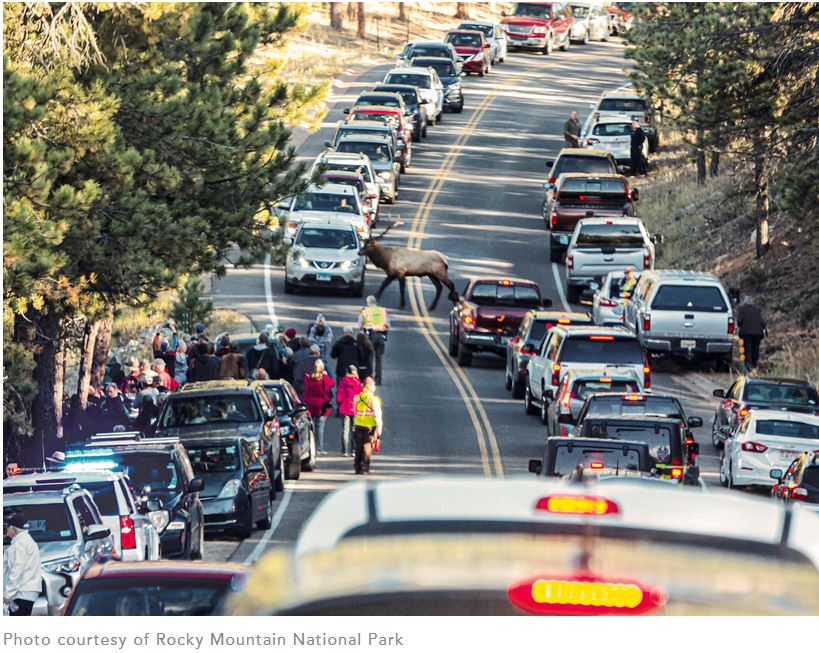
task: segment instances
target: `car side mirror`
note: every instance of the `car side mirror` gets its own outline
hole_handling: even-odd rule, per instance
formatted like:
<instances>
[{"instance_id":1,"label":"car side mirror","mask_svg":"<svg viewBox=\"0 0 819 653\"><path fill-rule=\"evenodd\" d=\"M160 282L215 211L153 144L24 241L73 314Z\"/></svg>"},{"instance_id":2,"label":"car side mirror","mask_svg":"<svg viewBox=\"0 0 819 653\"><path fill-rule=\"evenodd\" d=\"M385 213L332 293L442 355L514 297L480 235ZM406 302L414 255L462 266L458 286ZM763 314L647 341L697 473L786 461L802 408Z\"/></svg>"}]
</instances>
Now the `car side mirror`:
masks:
<instances>
[{"instance_id":1,"label":"car side mirror","mask_svg":"<svg viewBox=\"0 0 819 653\"><path fill-rule=\"evenodd\" d=\"M724 437L729 438L732 436L732 428L729 426L723 426L719 428L719 431Z\"/></svg>"},{"instance_id":2,"label":"car side mirror","mask_svg":"<svg viewBox=\"0 0 819 653\"><path fill-rule=\"evenodd\" d=\"M204 480L200 477L194 477L188 484L188 493L195 493L203 491L205 486Z\"/></svg>"},{"instance_id":3,"label":"car side mirror","mask_svg":"<svg viewBox=\"0 0 819 653\"><path fill-rule=\"evenodd\" d=\"M722 389L715 389L712 393L714 397L721 398L725 398L725 391Z\"/></svg>"},{"instance_id":4,"label":"car side mirror","mask_svg":"<svg viewBox=\"0 0 819 653\"><path fill-rule=\"evenodd\" d=\"M543 392L543 398L549 400L553 400L554 397L552 389L548 389Z\"/></svg>"},{"instance_id":5,"label":"car side mirror","mask_svg":"<svg viewBox=\"0 0 819 653\"><path fill-rule=\"evenodd\" d=\"M691 428L697 428L703 426L703 418L696 416L691 416L688 421L688 426Z\"/></svg>"},{"instance_id":6,"label":"car side mirror","mask_svg":"<svg viewBox=\"0 0 819 653\"><path fill-rule=\"evenodd\" d=\"M543 298L541 301L540 306L543 308L548 308L552 306L553 305L553 301L551 299L547 298Z\"/></svg>"},{"instance_id":7,"label":"car side mirror","mask_svg":"<svg viewBox=\"0 0 819 653\"><path fill-rule=\"evenodd\" d=\"M554 159L549 159L548 157L545 161L545 166L546 170L550 170L554 163Z\"/></svg>"},{"instance_id":8,"label":"car side mirror","mask_svg":"<svg viewBox=\"0 0 819 653\"><path fill-rule=\"evenodd\" d=\"M558 418L558 423L563 424L570 425L574 425L574 419L571 414L561 414Z\"/></svg>"},{"instance_id":9,"label":"car side mirror","mask_svg":"<svg viewBox=\"0 0 819 653\"><path fill-rule=\"evenodd\" d=\"M88 541L105 539L111 535L111 532L109 528L103 525L95 525L88 526L87 534L85 539Z\"/></svg>"},{"instance_id":10,"label":"car side mirror","mask_svg":"<svg viewBox=\"0 0 819 653\"><path fill-rule=\"evenodd\" d=\"M345 108L344 110L343 108L343 112L346 116L347 115L350 113L350 108Z\"/></svg>"},{"instance_id":11,"label":"car side mirror","mask_svg":"<svg viewBox=\"0 0 819 653\"><path fill-rule=\"evenodd\" d=\"M530 343L525 345L521 348L521 352L527 354L534 354L536 350L535 345Z\"/></svg>"},{"instance_id":12,"label":"car side mirror","mask_svg":"<svg viewBox=\"0 0 819 653\"><path fill-rule=\"evenodd\" d=\"M637 188L633 188L631 192L631 197L633 201L638 201L639 199L639 191Z\"/></svg>"},{"instance_id":13,"label":"car side mirror","mask_svg":"<svg viewBox=\"0 0 819 653\"><path fill-rule=\"evenodd\" d=\"M307 404L302 403L297 403L294 407L290 412L290 416L295 416L299 414L308 410Z\"/></svg>"},{"instance_id":14,"label":"car side mirror","mask_svg":"<svg viewBox=\"0 0 819 653\"><path fill-rule=\"evenodd\" d=\"M324 141L324 146L329 149L334 149L334 145L331 141L327 140Z\"/></svg>"},{"instance_id":15,"label":"car side mirror","mask_svg":"<svg viewBox=\"0 0 819 653\"><path fill-rule=\"evenodd\" d=\"M542 472L542 461L535 459L530 459L528 462L528 472L538 475Z\"/></svg>"},{"instance_id":16,"label":"car side mirror","mask_svg":"<svg viewBox=\"0 0 819 653\"><path fill-rule=\"evenodd\" d=\"M485 45L484 43L483 49L488 50L486 49L490 49L490 44L486 43Z\"/></svg>"},{"instance_id":17,"label":"car side mirror","mask_svg":"<svg viewBox=\"0 0 819 653\"><path fill-rule=\"evenodd\" d=\"M778 481L782 479L783 475L783 473L781 469L771 469L769 473L770 478L771 478ZM530 460L530 464L531 466L531 462Z\"/></svg>"}]
</instances>

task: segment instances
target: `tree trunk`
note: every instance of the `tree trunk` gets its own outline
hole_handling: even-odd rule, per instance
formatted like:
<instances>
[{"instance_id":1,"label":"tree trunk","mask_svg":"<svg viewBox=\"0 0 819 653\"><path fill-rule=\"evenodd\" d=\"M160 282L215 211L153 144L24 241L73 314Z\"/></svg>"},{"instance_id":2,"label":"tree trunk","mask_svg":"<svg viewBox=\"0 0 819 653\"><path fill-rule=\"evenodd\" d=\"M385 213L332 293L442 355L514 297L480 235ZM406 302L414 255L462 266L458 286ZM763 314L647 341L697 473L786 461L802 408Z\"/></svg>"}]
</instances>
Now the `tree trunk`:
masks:
<instances>
[{"instance_id":1,"label":"tree trunk","mask_svg":"<svg viewBox=\"0 0 819 653\"><path fill-rule=\"evenodd\" d=\"M38 316L35 360L36 364L34 376L38 386L38 392L32 407L32 421L34 433L34 442L43 450L57 438L62 438L62 407L64 387L64 372L65 341L62 331L62 322L59 314L53 313Z\"/></svg>"},{"instance_id":2,"label":"tree trunk","mask_svg":"<svg viewBox=\"0 0 819 653\"><path fill-rule=\"evenodd\" d=\"M347 5L347 19L351 22L355 20L357 7L356 6L357 3L349 2L348 1Z\"/></svg>"},{"instance_id":3,"label":"tree trunk","mask_svg":"<svg viewBox=\"0 0 819 653\"><path fill-rule=\"evenodd\" d=\"M406 10L406 2L399 2L399 13L398 17L400 21L407 22L408 20L408 14Z\"/></svg>"},{"instance_id":4,"label":"tree trunk","mask_svg":"<svg viewBox=\"0 0 819 653\"><path fill-rule=\"evenodd\" d=\"M455 18L462 19L469 19L468 11L469 3L465 2L457 2L456 7Z\"/></svg>"},{"instance_id":5,"label":"tree trunk","mask_svg":"<svg viewBox=\"0 0 819 653\"><path fill-rule=\"evenodd\" d=\"M696 138L696 155L697 177L697 184L702 185L705 183L707 171L704 144L704 131L698 128Z\"/></svg>"},{"instance_id":6,"label":"tree trunk","mask_svg":"<svg viewBox=\"0 0 819 653\"><path fill-rule=\"evenodd\" d=\"M83 333L81 346L77 392L83 410L87 409L87 400L90 386L95 343L99 329L100 322L95 320L91 320L86 322Z\"/></svg>"},{"instance_id":7,"label":"tree trunk","mask_svg":"<svg viewBox=\"0 0 819 653\"><path fill-rule=\"evenodd\" d=\"M366 23L365 2L357 2L357 35L359 39L366 39Z\"/></svg>"},{"instance_id":8,"label":"tree trunk","mask_svg":"<svg viewBox=\"0 0 819 653\"><path fill-rule=\"evenodd\" d=\"M709 176L714 177L720 176L719 175L720 152L717 150L712 151L709 166Z\"/></svg>"},{"instance_id":9,"label":"tree trunk","mask_svg":"<svg viewBox=\"0 0 819 653\"><path fill-rule=\"evenodd\" d=\"M330 25L333 30L338 31L343 31L343 20L342 7L340 2L330 2Z\"/></svg>"},{"instance_id":10,"label":"tree trunk","mask_svg":"<svg viewBox=\"0 0 819 653\"><path fill-rule=\"evenodd\" d=\"M760 137L755 137L754 181L755 193L756 243L756 258L762 257L769 248L769 208L767 159L764 150L764 143Z\"/></svg>"},{"instance_id":11,"label":"tree trunk","mask_svg":"<svg viewBox=\"0 0 819 653\"><path fill-rule=\"evenodd\" d=\"M98 322L98 329L94 344L91 368L90 381L91 385L98 387L102 386L109 354L112 326L112 316Z\"/></svg>"}]
</instances>

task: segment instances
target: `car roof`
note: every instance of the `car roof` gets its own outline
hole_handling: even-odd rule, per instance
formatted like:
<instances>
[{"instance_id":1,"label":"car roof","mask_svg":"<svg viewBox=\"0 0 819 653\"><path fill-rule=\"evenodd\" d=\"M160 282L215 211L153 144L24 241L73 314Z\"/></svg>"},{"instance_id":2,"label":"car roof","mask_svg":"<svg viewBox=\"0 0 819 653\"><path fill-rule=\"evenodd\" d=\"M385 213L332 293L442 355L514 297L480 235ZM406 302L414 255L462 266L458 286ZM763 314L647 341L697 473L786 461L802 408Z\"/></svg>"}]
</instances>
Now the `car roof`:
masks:
<instances>
[{"instance_id":1,"label":"car roof","mask_svg":"<svg viewBox=\"0 0 819 653\"><path fill-rule=\"evenodd\" d=\"M322 177L329 177L345 179L363 180L363 176L362 173L354 171L334 170L326 170L322 175Z\"/></svg>"},{"instance_id":2,"label":"car roof","mask_svg":"<svg viewBox=\"0 0 819 653\"><path fill-rule=\"evenodd\" d=\"M469 279L472 285L479 283L500 284L504 281L508 281L511 285L515 284L526 285L531 285L539 287L538 283L532 280L528 279L509 277L493 277L489 278L485 277L474 277Z\"/></svg>"},{"instance_id":3,"label":"car roof","mask_svg":"<svg viewBox=\"0 0 819 653\"><path fill-rule=\"evenodd\" d=\"M483 32L479 30L472 30L465 28L455 28L457 29L452 29L447 32L447 34L459 34L463 33L468 34L480 34L483 36L485 36Z\"/></svg>"},{"instance_id":4,"label":"car roof","mask_svg":"<svg viewBox=\"0 0 819 653\"><path fill-rule=\"evenodd\" d=\"M532 309L529 313L533 319L542 319L546 320L551 319L561 319L584 320L592 324L593 318L589 313L570 312L553 310L536 310Z\"/></svg>"},{"instance_id":5,"label":"car roof","mask_svg":"<svg viewBox=\"0 0 819 653\"><path fill-rule=\"evenodd\" d=\"M399 90L416 92L417 94L418 88L417 86L406 84L401 84L385 83L381 82L376 85L372 92L381 92L379 89L386 87ZM445 58L438 58L444 60L449 61L449 59ZM383 124L382 122L377 124Z\"/></svg>"},{"instance_id":6,"label":"car roof","mask_svg":"<svg viewBox=\"0 0 819 653\"><path fill-rule=\"evenodd\" d=\"M329 183L321 185L311 184L306 191L308 193L312 192L339 195L352 195L356 192L347 185Z\"/></svg>"},{"instance_id":7,"label":"car roof","mask_svg":"<svg viewBox=\"0 0 819 653\"><path fill-rule=\"evenodd\" d=\"M674 400L680 403L679 397L667 393L647 392L606 392L596 393L588 397L587 400L596 400L599 398L620 398L621 401L626 402L629 401L622 398L627 395L640 395L648 399L656 398L657 399L669 399Z\"/></svg>"},{"instance_id":8,"label":"car roof","mask_svg":"<svg viewBox=\"0 0 819 653\"><path fill-rule=\"evenodd\" d=\"M211 395L217 393L233 394L247 392L253 388L250 382L242 380L213 380L187 383L170 396L169 399L173 396L186 396L204 394ZM258 339L258 333L253 337Z\"/></svg>"},{"instance_id":9,"label":"car roof","mask_svg":"<svg viewBox=\"0 0 819 653\"><path fill-rule=\"evenodd\" d=\"M21 474L9 477L2 482L4 486L12 487L34 485L40 483L44 486L59 483L74 484L101 482L114 482L127 476L124 472L112 470L79 470L77 471L61 471L41 472L30 474Z\"/></svg>"},{"instance_id":10,"label":"car roof","mask_svg":"<svg viewBox=\"0 0 819 653\"><path fill-rule=\"evenodd\" d=\"M452 59L448 57L439 57L427 55L421 55L412 59L413 62L420 61L442 62L447 63L453 63ZM420 68L421 66L417 66Z\"/></svg>"},{"instance_id":11,"label":"car roof","mask_svg":"<svg viewBox=\"0 0 819 653\"><path fill-rule=\"evenodd\" d=\"M400 108L383 105L359 105L351 108L351 113L383 113L396 114L400 115Z\"/></svg>"},{"instance_id":12,"label":"car roof","mask_svg":"<svg viewBox=\"0 0 819 653\"><path fill-rule=\"evenodd\" d=\"M613 380L638 380L635 370L630 370L610 371L611 367L600 366L600 367L592 370L584 369L579 370L570 368L567 372L567 376L574 377L574 380L579 381L593 379L597 379L601 377Z\"/></svg>"},{"instance_id":13,"label":"car roof","mask_svg":"<svg viewBox=\"0 0 819 653\"><path fill-rule=\"evenodd\" d=\"M602 98L640 99L644 99L646 98L633 90L629 90L623 87L611 90L600 93Z\"/></svg>"},{"instance_id":14,"label":"car roof","mask_svg":"<svg viewBox=\"0 0 819 653\"><path fill-rule=\"evenodd\" d=\"M632 114L613 114L607 113L607 114L600 116L600 118L595 121L595 124L607 123L632 122Z\"/></svg>"},{"instance_id":15,"label":"car roof","mask_svg":"<svg viewBox=\"0 0 819 653\"><path fill-rule=\"evenodd\" d=\"M624 224L643 224L643 222L640 218L623 216L621 217L616 217L606 217L603 219L599 218L583 218L577 222L577 226L592 224L613 224L617 225Z\"/></svg>"},{"instance_id":16,"label":"car roof","mask_svg":"<svg viewBox=\"0 0 819 653\"><path fill-rule=\"evenodd\" d=\"M580 437L574 437L568 438L560 436L551 436L546 438L546 445L553 444L572 444L580 446L589 445L596 445L617 448L623 445L634 446L640 448L647 448L648 444L644 441L606 438Z\"/></svg>"},{"instance_id":17,"label":"car roof","mask_svg":"<svg viewBox=\"0 0 819 653\"><path fill-rule=\"evenodd\" d=\"M109 562L105 564L94 564L84 575L83 580L115 578L181 578L194 579L198 578L227 579L234 577L245 577L249 571L249 567L235 563L168 561L158 561L124 562Z\"/></svg>"},{"instance_id":18,"label":"car roof","mask_svg":"<svg viewBox=\"0 0 819 653\"><path fill-rule=\"evenodd\" d=\"M449 44L443 41L439 41L428 39L422 39L418 40L411 40L406 44L412 46L419 45L435 45L448 46Z\"/></svg>"},{"instance_id":19,"label":"car roof","mask_svg":"<svg viewBox=\"0 0 819 653\"><path fill-rule=\"evenodd\" d=\"M750 416L759 420L765 419L781 421L798 422L810 424L815 426L819 426L819 416L789 411L784 408L781 410L751 409Z\"/></svg>"},{"instance_id":20,"label":"car roof","mask_svg":"<svg viewBox=\"0 0 819 653\"><path fill-rule=\"evenodd\" d=\"M393 97L403 99L400 93L383 90L384 91L374 90L369 90L363 92L358 96L357 101L363 97L370 96L382 96ZM354 108L358 109L356 108L367 106L382 106L380 105L355 105Z\"/></svg>"},{"instance_id":21,"label":"car roof","mask_svg":"<svg viewBox=\"0 0 819 653\"><path fill-rule=\"evenodd\" d=\"M75 488L68 487L63 490L48 490L33 492L18 492L3 495L3 506L4 508L14 505L39 504L64 503L67 497L74 496L78 493L83 493L92 496L86 491L79 487Z\"/></svg>"},{"instance_id":22,"label":"car roof","mask_svg":"<svg viewBox=\"0 0 819 653\"><path fill-rule=\"evenodd\" d=\"M385 75L396 74L417 74L432 77L432 72L429 68L417 66L409 66L405 67L397 67L388 71ZM441 58L441 59L449 61L449 58Z\"/></svg>"},{"instance_id":23,"label":"car roof","mask_svg":"<svg viewBox=\"0 0 819 653\"><path fill-rule=\"evenodd\" d=\"M602 179L614 179L627 182L627 178L625 176L615 173L600 173L592 174L580 172L566 172L560 174L559 179L585 179L591 181Z\"/></svg>"},{"instance_id":24,"label":"car roof","mask_svg":"<svg viewBox=\"0 0 819 653\"><path fill-rule=\"evenodd\" d=\"M327 151L317 156L317 162L321 162L332 165L333 163L348 164L371 165L370 159L366 154L360 153L343 153L332 151Z\"/></svg>"},{"instance_id":25,"label":"car roof","mask_svg":"<svg viewBox=\"0 0 819 653\"><path fill-rule=\"evenodd\" d=\"M555 159L565 156L577 156L593 158L607 158L612 155L609 151L602 150L579 148L562 148Z\"/></svg>"},{"instance_id":26,"label":"car roof","mask_svg":"<svg viewBox=\"0 0 819 653\"><path fill-rule=\"evenodd\" d=\"M566 336L571 337L579 337L595 335L612 335L621 338L628 337L633 339L637 337L635 334L621 326L617 326L577 325L556 325L553 330L557 329L565 332Z\"/></svg>"},{"instance_id":27,"label":"car roof","mask_svg":"<svg viewBox=\"0 0 819 653\"><path fill-rule=\"evenodd\" d=\"M349 135L345 134L340 138L339 143L346 142L366 142L378 144L382 144L390 140L388 134L371 134Z\"/></svg>"},{"instance_id":28,"label":"car roof","mask_svg":"<svg viewBox=\"0 0 819 653\"><path fill-rule=\"evenodd\" d=\"M748 384L764 383L790 385L796 385L813 387L811 383L806 379L802 379L782 377L751 377L746 375L737 380L744 380Z\"/></svg>"},{"instance_id":29,"label":"car roof","mask_svg":"<svg viewBox=\"0 0 819 653\"><path fill-rule=\"evenodd\" d=\"M358 131L362 132L373 131L382 131L385 133L390 133L394 131L389 124L375 120L356 120L358 121L342 123L338 128L339 130L350 131ZM417 87L412 86L411 88L417 89Z\"/></svg>"},{"instance_id":30,"label":"car roof","mask_svg":"<svg viewBox=\"0 0 819 653\"><path fill-rule=\"evenodd\" d=\"M721 284L721 281L717 275L710 273L699 271L671 269L645 270L641 273L643 277L653 275L658 282L663 281L715 281Z\"/></svg>"}]
</instances>

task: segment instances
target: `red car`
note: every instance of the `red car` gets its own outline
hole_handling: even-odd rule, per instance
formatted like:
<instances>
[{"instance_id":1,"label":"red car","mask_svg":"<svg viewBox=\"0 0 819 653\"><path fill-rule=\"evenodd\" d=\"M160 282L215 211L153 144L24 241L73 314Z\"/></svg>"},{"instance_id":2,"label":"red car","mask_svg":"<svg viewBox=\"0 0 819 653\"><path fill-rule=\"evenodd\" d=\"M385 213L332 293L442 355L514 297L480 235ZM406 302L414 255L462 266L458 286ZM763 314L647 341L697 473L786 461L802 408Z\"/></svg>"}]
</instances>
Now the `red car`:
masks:
<instances>
[{"instance_id":1,"label":"red car","mask_svg":"<svg viewBox=\"0 0 819 653\"><path fill-rule=\"evenodd\" d=\"M515 3L510 15L505 13L501 23L508 41L508 49L535 49L550 55L556 45L565 51L569 49L571 33L574 22L571 6L566 3L550 2Z\"/></svg>"},{"instance_id":2,"label":"red car","mask_svg":"<svg viewBox=\"0 0 819 653\"><path fill-rule=\"evenodd\" d=\"M453 30L446 34L445 41L454 47L463 66L462 71L468 73L473 73L483 76L491 71L491 62L490 45L486 40L484 33L476 30Z\"/></svg>"},{"instance_id":3,"label":"red car","mask_svg":"<svg viewBox=\"0 0 819 653\"><path fill-rule=\"evenodd\" d=\"M70 596L63 611L65 616L193 616L214 615L227 596L244 588L249 568L240 564L160 561L159 562L113 563L92 566L77 584Z\"/></svg>"}]
</instances>

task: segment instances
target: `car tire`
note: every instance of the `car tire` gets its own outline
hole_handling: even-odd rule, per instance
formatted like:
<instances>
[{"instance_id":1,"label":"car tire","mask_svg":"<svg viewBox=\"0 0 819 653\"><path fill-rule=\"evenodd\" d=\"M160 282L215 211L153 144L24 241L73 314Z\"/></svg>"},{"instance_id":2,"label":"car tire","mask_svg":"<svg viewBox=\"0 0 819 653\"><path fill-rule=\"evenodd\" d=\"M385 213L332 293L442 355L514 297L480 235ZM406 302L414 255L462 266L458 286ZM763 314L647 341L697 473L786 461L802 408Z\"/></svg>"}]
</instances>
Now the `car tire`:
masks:
<instances>
[{"instance_id":1,"label":"car tire","mask_svg":"<svg viewBox=\"0 0 819 653\"><path fill-rule=\"evenodd\" d=\"M543 54L547 56L553 53L554 46L554 42L553 35L550 34L546 45L543 49Z\"/></svg>"},{"instance_id":2,"label":"car tire","mask_svg":"<svg viewBox=\"0 0 819 653\"><path fill-rule=\"evenodd\" d=\"M299 443L293 444L292 454L285 468L285 478L289 480L297 480L300 478L301 470L301 448Z\"/></svg>"},{"instance_id":3,"label":"car tire","mask_svg":"<svg viewBox=\"0 0 819 653\"><path fill-rule=\"evenodd\" d=\"M727 483L726 487L729 489L735 489L733 490L739 489L735 485L733 481L732 472L732 465L729 459L728 468Z\"/></svg>"},{"instance_id":4,"label":"car tire","mask_svg":"<svg viewBox=\"0 0 819 653\"><path fill-rule=\"evenodd\" d=\"M566 296L568 304L574 304L578 303L580 294L580 289L576 286L566 285Z\"/></svg>"},{"instance_id":5,"label":"car tire","mask_svg":"<svg viewBox=\"0 0 819 653\"><path fill-rule=\"evenodd\" d=\"M457 361L460 367L467 367L471 366L472 362L472 350L470 346L459 343L459 350L457 354Z\"/></svg>"},{"instance_id":6,"label":"car tire","mask_svg":"<svg viewBox=\"0 0 819 653\"><path fill-rule=\"evenodd\" d=\"M311 428L309 439L308 449L309 455L307 459L301 461L301 467L302 471L313 472L316 467L316 449L315 434Z\"/></svg>"},{"instance_id":7,"label":"car tire","mask_svg":"<svg viewBox=\"0 0 819 653\"><path fill-rule=\"evenodd\" d=\"M728 486L728 481L726 476L725 476L723 468L724 456L720 459L719 478L719 482L722 487L727 488Z\"/></svg>"},{"instance_id":8,"label":"car tire","mask_svg":"<svg viewBox=\"0 0 819 653\"><path fill-rule=\"evenodd\" d=\"M279 456L278 471L279 473L274 482L275 484L275 488L277 492L283 492L285 488L284 481L286 476L285 475L286 470L285 469L284 458L281 452Z\"/></svg>"},{"instance_id":9,"label":"car tire","mask_svg":"<svg viewBox=\"0 0 819 653\"><path fill-rule=\"evenodd\" d=\"M450 331L448 351L451 357L457 357L459 350L459 343L458 339L452 331Z\"/></svg>"},{"instance_id":10,"label":"car tire","mask_svg":"<svg viewBox=\"0 0 819 653\"><path fill-rule=\"evenodd\" d=\"M285 278L284 283L284 290L285 294L294 294L295 292L295 286L291 283Z\"/></svg>"},{"instance_id":11,"label":"car tire","mask_svg":"<svg viewBox=\"0 0 819 653\"><path fill-rule=\"evenodd\" d=\"M512 397L516 399L521 399L524 395L524 380L519 376L521 375L516 375L512 380L512 388L511 386Z\"/></svg>"},{"instance_id":12,"label":"car tire","mask_svg":"<svg viewBox=\"0 0 819 653\"><path fill-rule=\"evenodd\" d=\"M584 36L582 40L582 44L584 45L588 45L590 41L590 37L588 29L584 31Z\"/></svg>"},{"instance_id":13,"label":"car tire","mask_svg":"<svg viewBox=\"0 0 819 653\"><path fill-rule=\"evenodd\" d=\"M537 406L533 403L531 393L528 382L527 382L524 389L524 395L523 400L524 406L524 410L527 415L535 415L537 412Z\"/></svg>"},{"instance_id":14,"label":"car tire","mask_svg":"<svg viewBox=\"0 0 819 653\"><path fill-rule=\"evenodd\" d=\"M235 533L236 537L240 540L244 540L252 535L253 527L254 525L252 521L252 504L248 509L248 513L245 522L240 526L236 526ZM250 503L249 498L248 501Z\"/></svg>"},{"instance_id":15,"label":"car tire","mask_svg":"<svg viewBox=\"0 0 819 653\"><path fill-rule=\"evenodd\" d=\"M716 418L715 416L712 426L712 432L711 437L713 446L718 450L724 449L724 443L717 435L717 431L718 427Z\"/></svg>"},{"instance_id":16,"label":"car tire","mask_svg":"<svg viewBox=\"0 0 819 653\"><path fill-rule=\"evenodd\" d=\"M560 248L550 247L550 261L553 263L562 263L563 259L564 251Z\"/></svg>"},{"instance_id":17,"label":"car tire","mask_svg":"<svg viewBox=\"0 0 819 653\"><path fill-rule=\"evenodd\" d=\"M455 113L462 113L464 109L464 103L462 99L461 101L457 107L453 109L454 114Z\"/></svg>"},{"instance_id":18,"label":"car tire","mask_svg":"<svg viewBox=\"0 0 819 653\"><path fill-rule=\"evenodd\" d=\"M505 371L505 388L507 391L511 391L513 385L513 381L512 376L507 368Z\"/></svg>"},{"instance_id":19,"label":"car tire","mask_svg":"<svg viewBox=\"0 0 819 653\"><path fill-rule=\"evenodd\" d=\"M264 517L256 522L256 527L260 530L267 530L271 527L272 523L273 510L272 507L272 501L268 500Z\"/></svg>"},{"instance_id":20,"label":"car tire","mask_svg":"<svg viewBox=\"0 0 819 653\"><path fill-rule=\"evenodd\" d=\"M548 405L544 397L541 397L541 400L539 412L539 416L540 420L543 425L548 425L549 421L548 410Z\"/></svg>"},{"instance_id":21,"label":"car tire","mask_svg":"<svg viewBox=\"0 0 819 653\"><path fill-rule=\"evenodd\" d=\"M568 32L560 48L561 51L565 52L569 51L571 42L570 40Z\"/></svg>"},{"instance_id":22,"label":"car tire","mask_svg":"<svg viewBox=\"0 0 819 653\"><path fill-rule=\"evenodd\" d=\"M478 76L480 77L484 77L485 73L486 72L482 69L478 72Z\"/></svg>"}]
</instances>

